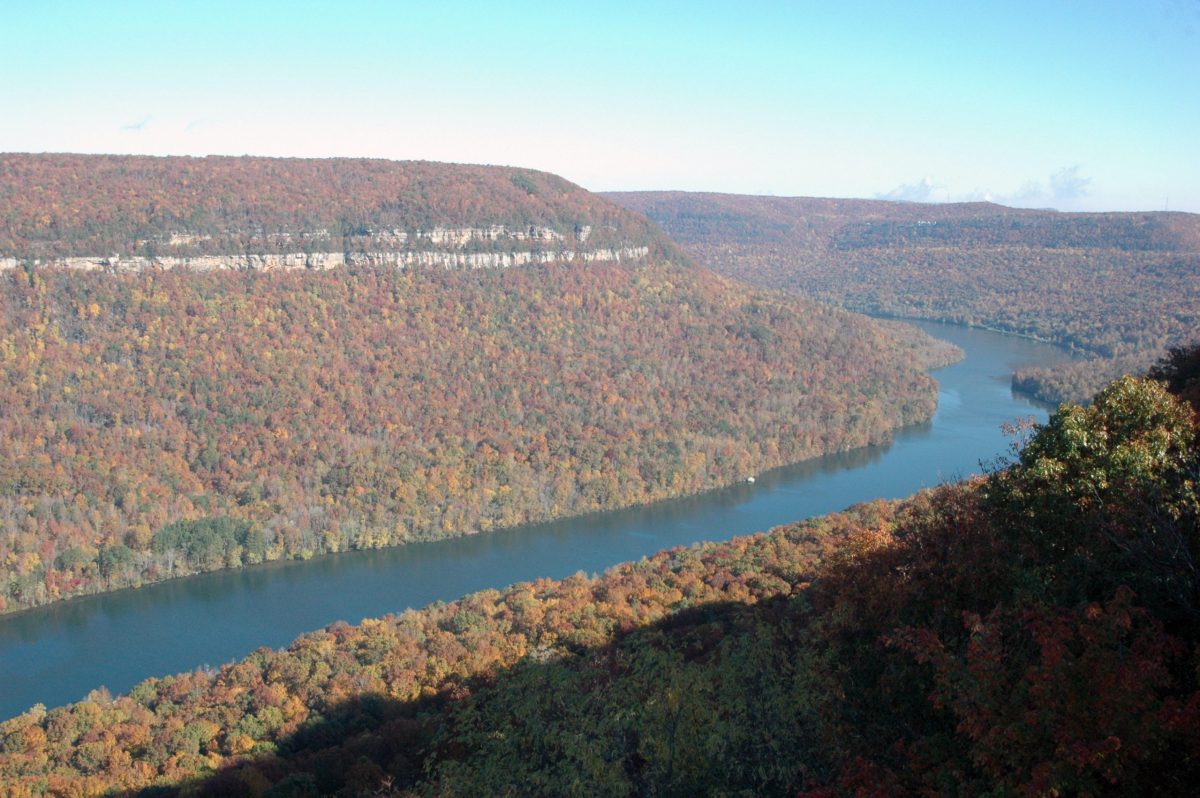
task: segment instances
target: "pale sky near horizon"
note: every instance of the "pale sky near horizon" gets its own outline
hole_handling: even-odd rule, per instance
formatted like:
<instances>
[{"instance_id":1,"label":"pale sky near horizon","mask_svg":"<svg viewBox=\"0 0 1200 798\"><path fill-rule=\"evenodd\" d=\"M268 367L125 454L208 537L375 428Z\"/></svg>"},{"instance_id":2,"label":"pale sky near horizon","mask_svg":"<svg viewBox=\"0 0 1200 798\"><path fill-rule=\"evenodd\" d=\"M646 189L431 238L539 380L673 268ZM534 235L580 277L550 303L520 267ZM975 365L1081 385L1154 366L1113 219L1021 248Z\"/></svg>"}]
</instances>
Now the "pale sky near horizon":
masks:
<instances>
[{"instance_id":1,"label":"pale sky near horizon","mask_svg":"<svg viewBox=\"0 0 1200 798\"><path fill-rule=\"evenodd\" d=\"M1074 210L1200 210L1200 0L910 0L906 2L508 2L230 2L91 2L0 0L0 151L375 157L519 165L555 172L592 190L676 189L805 196L878 197L930 201L989 199L1006 204Z\"/></svg>"}]
</instances>

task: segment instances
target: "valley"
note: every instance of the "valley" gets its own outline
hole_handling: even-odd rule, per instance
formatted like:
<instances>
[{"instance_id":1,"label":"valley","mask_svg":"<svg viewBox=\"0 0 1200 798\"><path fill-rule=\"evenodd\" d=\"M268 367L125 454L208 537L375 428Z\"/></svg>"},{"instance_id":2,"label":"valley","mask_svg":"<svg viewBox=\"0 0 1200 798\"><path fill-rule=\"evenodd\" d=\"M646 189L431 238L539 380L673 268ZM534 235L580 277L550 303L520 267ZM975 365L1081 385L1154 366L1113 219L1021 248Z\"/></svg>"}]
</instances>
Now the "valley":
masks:
<instances>
[{"instance_id":1,"label":"valley","mask_svg":"<svg viewBox=\"0 0 1200 798\"><path fill-rule=\"evenodd\" d=\"M1140 371L1190 331L1194 246L1190 216L1083 217L1004 209L661 194L616 197L658 216L684 250L644 218L553 176L521 170L416 163L3 156L8 197L29 180L49 188L9 207L0 277L0 610L0 661L16 716L0 725L0 785L7 794L356 795L655 793L835 794L1063 788L1091 793L1129 771L1187 780L1197 690L1185 653L1195 636L1195 351L1175 347L1147 379L1110 382L1088 408L1064 403L1052 416L1011 386L1084 393L1111 368ZM874 312L971 324L977 328L871 320L797 294ZM1038 339L1050 339L1109 358L1097 365ZM758 287L706 270L691 254ZM360 191L331 199L328 181ZM1048 290L1022 291L1032 273Z\"/></svg>"},{"instance_id":2,"label":"valley","mask_svg":"<svg viewBox=\"0 0 1200 798\"><path fill-rule=\"evenodd\" d=\"M225 568L459 536L693 494L808 458L889 441L897 429L931 417L937 386L923 371L959 356L927 336L784 295L744 287L691 264L648 221L552 176L492 168L365 162L4 156L9 181L37 178L53 189L50 220L17 203L8 252L43 253L0 275L0 441L0 612ZM339 229L341 245L370 227L433 219L442 226L390 233L412 256L515 258L510 268L357 260L352 253L313 253L305 266L241 269L247 262L270 264L273 236L302 237L302 231ZM143 253L156 229L201 249L217 246L231 218L263 233L245 255L193 254L179 262ZM309 181L314 172L340 186L366 188L331 209ZM103 245L125 250L100 267L84 268L65 253ZM610 244L612 258L562 248L569 236L577 244ZM233 268L190 268L215 259L240 259ZM352 206L359 217L337 229L332 220ZM219 198L236 189L256 202Z\"/></svg>"},{"instance_id":3,"label":"valley","mask_svg":"<svg viewBox=\"0 0 1200 798\"><path fill-rule=\"evenodd\" d=\"M1128 373L1142 373L1170 347L1191 343L1200 327L1200 215L1181 213L1067 213L1011 208L988 203L922 203L672 192L631 192L606 195L654 220L701 264L747 283L786 290L865 313L967 324L1051 340L1088 354L1085 360L1021 371L1013 384L1046 401L1086 401L1108 381Z\"/></svg>"},{"instance_id":4,"label":"valley","mask_svg":"<svg viewBox=\"0 0 1200 798\"><path fill-rule=\"evenodd\" d=\"M932 372L939 385L939 407L932 420L900 429L890 443L827 455L758 474L757 479L683 498L444 540L262 564L60 602L0 618L0 673L6 674L6 690L0 698L0 716L16 714L39 702L50 707L79 699L101 684L114 693L125 693L146 678L240 659L261 646L282 647L303 633L340 619L351 622L458 598L473 591L502 588L515 582L597 572L671 548L758 532L876 498L896 499L974 473L1007 449L1004 423L1029 416L1044 422L1046 411L1013 394L1008 384L1013 366L1054 362L1063 354L1057 347L988 332L926 323L923 329L954 344L966 354L962 360Z\"/></svg>"},{"instance_id":5,"label":"valley","mask_svg":"<svg viewBox=\"0 0 1200 798\"><path fill-rule=\"evenodd\" d=\"M350 626L337 622L276 652L266 648L224 668L149 680L116 699L101 690L66 708L35 708L1 725L0 771L9 789L98 794L111 789L187 795L299 791L303 794L501 794L530 788L554 794L714 791L810 795L1004 789L1038 793L1058 784L1097 793L1131 771L1141 794L1185 794L1194 768L1196 683L1185 641L1194 639L1198 586L1188 566L1195 550L1196 411L1155 382L1129 378L1111 384L1088 409L1065 405L1026 439L1003 468L896 502L876 501L755 536L666 551L591 578L540 579ZM1195 353L1161 369L1168 384L1196 388ZM1104 443L1077 447L1081 431Z\"/></svg>"},{"instance_id":6,"label":"valley","mask_svg":"<svg viewBox=\"0 0 1200 798\"><path fill-rule=\"evenodd\" d=\"M1165 0L1083 3L771 3L183 2L5 3L0 111L0 798L1193 798L1200 783L1200 204L1199 3Z\"/></svg>"}]
</instances>

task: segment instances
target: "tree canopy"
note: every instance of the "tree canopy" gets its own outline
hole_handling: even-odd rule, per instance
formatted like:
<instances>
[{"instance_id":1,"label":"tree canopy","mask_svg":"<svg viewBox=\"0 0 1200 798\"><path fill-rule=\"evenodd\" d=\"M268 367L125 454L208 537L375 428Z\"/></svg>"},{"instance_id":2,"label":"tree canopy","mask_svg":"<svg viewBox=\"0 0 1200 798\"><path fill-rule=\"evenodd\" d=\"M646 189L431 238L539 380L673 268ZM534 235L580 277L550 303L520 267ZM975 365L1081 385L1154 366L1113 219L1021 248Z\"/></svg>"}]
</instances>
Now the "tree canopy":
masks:
<instances>
[{"instance_id":1,"label":"tree canopy","mask_svg":"<svg viewBox=\"0 0 1200 798\"><path fill-rule=\"evenodd\" d=\"M212 672L154 679L115 699L101 692L69 708L35 709L0 726L0 774L14 794L94 794L154 787L158 794L223 795L889 795L1191 795L1200 775L1200 616L1183 599L1197 587L1193 559L1165 554L1200 542L1196 415L1158 382L1126 379L1112 385L1087 409L1067 405L1031 437L1008 466L969 483L944 486L901 502L876 502L758 536L665 552L596 577L519 584L352 627L341 623Z\"/></svg>"},{"instance_id":2,"label":"tree canopy","mask_svg":"<svg viewBox=\"0 0 1200 798\"><path fill-rule=\"evenodd\" d=\"M224 567L460 535L693 493L808 457L886 440L898 426L930 417L936 386L921 368L949 354L928 339L798 300L745 288L701 270L658 262L637 267L581 263L479 272L350 268L334 272L85 274L44 268L0 275L0 572L0 609L16 609L69 596Z\"/></svg>"},{"instance_id":3,"label":"tree canopy","mask_svg":"<svg viewBox=\"0 0 1200 798\"><path fill-rule=\"evenodd\" d=\"M1068 213L1010 208L988 203L938 204L668 192L629 192L604 195L657 221L695 260L723 274L756 285L784 289L861 312L962 323L1051 340L1078 349L1087 359L1019 371L1014 385L1047 401L1086 402L1107 383L1125 374L1143 374L1169 347L1193 344L1200 325L1200 216L1186 213Z\"/></svg>"}]
</instances>

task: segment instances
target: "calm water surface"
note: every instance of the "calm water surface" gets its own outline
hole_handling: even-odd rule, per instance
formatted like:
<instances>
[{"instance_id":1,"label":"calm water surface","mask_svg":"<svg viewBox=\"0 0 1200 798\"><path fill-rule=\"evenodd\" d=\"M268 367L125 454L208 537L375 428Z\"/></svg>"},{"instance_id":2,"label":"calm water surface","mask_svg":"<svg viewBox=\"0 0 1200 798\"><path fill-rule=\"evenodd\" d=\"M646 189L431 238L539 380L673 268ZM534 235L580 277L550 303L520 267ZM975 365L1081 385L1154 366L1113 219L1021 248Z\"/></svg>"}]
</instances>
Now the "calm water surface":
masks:
<instances>
[{"instance_id":1,"label":"calm water surface","mask_svg":"<svg viewBox=\"0 0 1200 798\"><path fill-rule=\"evenodd\" d=\"M930 423L901 431L891 445L832 455L759 475L755 482L649 506L446 541L320 558L305 562L274 563L245 570L204 575L133 590L75 600L0 619L0 718L12 716L39 702L52 706L80 699L100 684L122 693L144 678L229 662L263 646L281 647L302 633L342 619L351 622L538 577L560 578L579 571L590 573L673 546L743 535L878 497L895 498L972 473L1008 449L1001 425L1021 417L1046 420L1046 410L1011 392L1009 378L1014 367L1063 361L1065 351L1045 343L955 326L921 323L923 329L964 349L964 361L933 373L940 383L939 410Z\"/></svg>"}]
</instances>

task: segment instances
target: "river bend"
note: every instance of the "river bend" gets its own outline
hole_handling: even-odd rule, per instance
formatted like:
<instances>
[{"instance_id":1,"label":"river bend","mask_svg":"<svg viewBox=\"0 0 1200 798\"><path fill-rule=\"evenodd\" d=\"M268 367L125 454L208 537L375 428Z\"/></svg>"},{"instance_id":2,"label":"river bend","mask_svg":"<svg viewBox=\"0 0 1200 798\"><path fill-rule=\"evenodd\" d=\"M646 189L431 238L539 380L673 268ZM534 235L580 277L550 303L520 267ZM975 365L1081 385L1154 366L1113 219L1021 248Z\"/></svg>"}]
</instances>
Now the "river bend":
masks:
<instances>
[{"instance_id":1,"label":"river bend","mask_svg":"<svg viewBox=\"0 0 1200 798\"><path fill-rule=\"evenodd\" d=\"M1002 424L1030 415L1044 422L1047 410L1010 391L1013 368L1068 360L1063 349L1041 342L986 331L932 323L918 323L923 329L962 348L967 356L959 363L933 372L940 384L939 407L931 422L900 431L892 444L831 455L759 475L753 484L742 484L684 499L457 539L220 572L51 605L0 619L0 718L10 717L38 702L53 706L80 699L98 685L123 693L144 678L237 660L260 646L282 647L300 634L341 619L351 622L538 577L560 578L579 571L592 573L669 547L751 533L874 498L899 498L929 486L975 473L1008 449Z\"/></svg>"}]
</instances>

